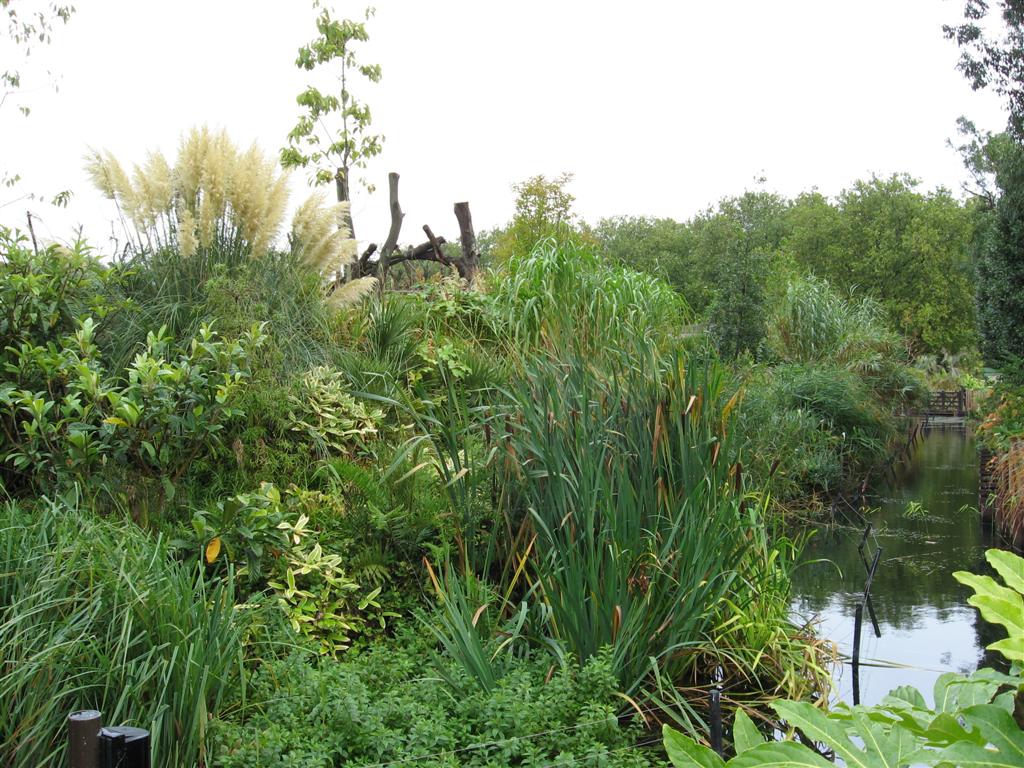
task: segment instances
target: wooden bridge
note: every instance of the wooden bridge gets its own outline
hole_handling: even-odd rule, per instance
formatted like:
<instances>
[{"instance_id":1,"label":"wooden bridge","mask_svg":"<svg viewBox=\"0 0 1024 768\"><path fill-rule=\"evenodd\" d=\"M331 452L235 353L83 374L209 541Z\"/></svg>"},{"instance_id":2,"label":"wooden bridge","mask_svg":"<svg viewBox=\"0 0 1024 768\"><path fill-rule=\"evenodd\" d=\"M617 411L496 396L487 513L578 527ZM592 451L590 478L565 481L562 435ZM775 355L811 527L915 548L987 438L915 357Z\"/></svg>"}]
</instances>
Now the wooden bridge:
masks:
<instances>
[{"instance_id":1,"label":"wooden bridge","mask_svg":"<svg viewBox=\"0 0 1024 768\"><path fill-rule=\"evenodd\" d=\"M933 391L923 414L927 417L937 416L952 417L965 417L968 412L968 392L964 389L957 390L939 390Z\"/></svg>"}]
</instances>

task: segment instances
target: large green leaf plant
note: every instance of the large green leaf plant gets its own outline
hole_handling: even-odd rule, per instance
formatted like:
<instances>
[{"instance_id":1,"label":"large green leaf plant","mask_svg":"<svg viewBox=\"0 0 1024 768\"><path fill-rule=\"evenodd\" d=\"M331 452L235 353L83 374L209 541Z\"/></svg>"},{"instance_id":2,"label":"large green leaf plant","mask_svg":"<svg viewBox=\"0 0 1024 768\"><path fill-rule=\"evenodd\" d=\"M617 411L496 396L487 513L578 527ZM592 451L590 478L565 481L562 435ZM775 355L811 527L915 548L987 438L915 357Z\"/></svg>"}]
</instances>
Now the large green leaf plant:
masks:
<instances>
[{"instance_id":1,"label":"large green leaf plant","mask_svg":"<svg viewBox=\"0 0 1024 768\"><path fill-rule=\"evenodd\" d=\"M666 725L664 729L665 748L675 768L750 768L766 766L835 766L825 755L833 755L850 768L894 768L911 765L1016 768L1024 767L1024 731L1014 715L1015 709L1024 706L1024 559L1009 552L992 549L986 553L987 560L1004 584L989 576L956 571L953 577L976 591L969 600L986 620L1006 627L1009 636L987 647L1004 655L1013 664L1009 675L985 667L967 676L952 673L942 674L933 687L935 707L928 707L922 693L907 685L893 690L875 706L851 706L842 703L828 713L807 702L778 701L772 706L790 731L790 737L780 741L766 740L744 711L737 711L733 727L734 757L726 761L714 751Z\"/></svg>"}]
</instances>

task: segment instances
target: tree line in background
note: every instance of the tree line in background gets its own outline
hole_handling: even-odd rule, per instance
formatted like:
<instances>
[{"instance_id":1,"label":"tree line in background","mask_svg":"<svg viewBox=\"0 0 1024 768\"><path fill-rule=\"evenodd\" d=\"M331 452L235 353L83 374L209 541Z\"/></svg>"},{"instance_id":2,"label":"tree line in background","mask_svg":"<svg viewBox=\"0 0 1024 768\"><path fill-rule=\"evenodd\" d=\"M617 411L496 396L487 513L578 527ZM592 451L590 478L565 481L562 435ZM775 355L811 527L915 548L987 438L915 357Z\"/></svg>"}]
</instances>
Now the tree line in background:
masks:
<instances>
[{"instance_id":1,"label":"tree line in background","mask_svg":"<svg viewBox=\"0 0 1024 768\"><path fill-rule=\"evenodd\" d=\"M660 276L678 291L696 316L704 318L722 353L731 358L743 353L758 355L765 337L768 316L792 280L808 275L824 279L840 294L874 298L880 304L890 325L905 336L910 354L961 353L977 344L971 245L981 206L956 200L947 190L922 191L917 181L903 174L856 182L833 199L813 190L791 199L759 189L726 199L686 221L638 216L606 217L593 226L580 221L572 211L572 197L566 189L569 174L551 180L539 175L513 187L517 195L516 214L509 226L486 235L489 257L500 260L538 238L573 236L591 245L606 261Z\"/></svg>"}]
</instances>

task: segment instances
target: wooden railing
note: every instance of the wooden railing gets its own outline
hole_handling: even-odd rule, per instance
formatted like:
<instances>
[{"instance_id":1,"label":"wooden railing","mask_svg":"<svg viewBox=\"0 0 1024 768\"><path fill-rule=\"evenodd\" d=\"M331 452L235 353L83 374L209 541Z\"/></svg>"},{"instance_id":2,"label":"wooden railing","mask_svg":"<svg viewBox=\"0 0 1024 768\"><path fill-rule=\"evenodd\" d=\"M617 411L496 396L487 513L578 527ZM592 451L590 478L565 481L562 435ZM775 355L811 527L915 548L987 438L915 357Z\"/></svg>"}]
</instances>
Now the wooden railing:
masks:
<instances>
[{"instance_id":1,"label":"wooden railing","mask_svg":"<svg viewBox=\"0 0 1024 768\"><path fill-rule=\"evenodd\" d=\"M966 417L969 409L968 394L964 388L957 390L937 390L932 393L924 415L930 416Z\"/></svg>"}]
</instances>

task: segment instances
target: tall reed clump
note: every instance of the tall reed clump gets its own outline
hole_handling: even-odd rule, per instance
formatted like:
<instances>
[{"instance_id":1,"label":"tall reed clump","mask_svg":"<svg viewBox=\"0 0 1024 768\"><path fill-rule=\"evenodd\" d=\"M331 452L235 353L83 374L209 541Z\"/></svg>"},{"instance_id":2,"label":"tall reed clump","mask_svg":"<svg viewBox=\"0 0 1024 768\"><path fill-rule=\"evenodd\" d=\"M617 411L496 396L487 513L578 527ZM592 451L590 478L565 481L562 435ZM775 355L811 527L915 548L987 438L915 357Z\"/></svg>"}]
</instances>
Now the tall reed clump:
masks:
<instances>
[{"instance_id":1,"label":"tall reed clump","mask_svg":"<svg viewBox=\"0 0 1024 768\"><path fill-rule=\"evenodd\" d=\"M899 341L899 337L885 327L881 307L871 299L847 300L839 296L824 279L807 277L789 282L781 305L776 312L769 329L769 341L781 357L790 361L807 362L829 360L841 365L852 364L878 353L890 354Z\"/></svg>"},{"instance_id":2,"label":"tall reed clump","mask_svg":"<svg viewBox=\"0 0 1024 768\"><path fill-rule=\"evenodd\" d=\"M69 712L87 707L102 710L106 724L130 724L151 730L155 766L171 768L207 765L207 721L227 705L227 693L240 679L243 631L230 582L208 585L194 568L171 561L163 541L154 541L130 524L104 520L62 505L45 503L30 509L8 504L0 508L0 702L0 763L17 768L64 764L66 747L65 720Z\"/></svg>"},{"instance_id":3,"label":"tall reed clump","mask_svg":"<svg viewBox=\"0 0 1024 768\"><path fill-rule=\"evenodd\" d=\"M557 345L568 339L587 342L596 350L619 338L661 336L681 326L690 313L684 301L667 283L655 277L625 268L609 268L590 251L570 242L560 243L550 239L540 242L529 254L511 257L501 272L491 277L496 309L510 335L517 344L534 346L544 341Z\"/></svg>"},{"instance_id":4,"label":"tall reed clump","mask_svg":"<svg viewBox=\"0 0 1024 768\"><path fill-rule=\"evenodd\" d=\"M605 654L624 694L638 708L667 706L683 723L700 717L676 687L709 684L718 643L735 645L756 635L725 630L736 612L764 624L762 655L801 648L785 613L774 610L775 594L763 594L757 579L772 579L772 590L785 591L792 557L775 555L775 545L762 531L761 507L748 499L734 432L734 418L740 396L714 361L689 364L681 354L662 356L648 339L635 338L595 359L583 344L554 353L529 355L517 380L486 408L467 408L451 396L419 421L439 458L437 468L463 521L457 562L447 562L433 579L440 603L432 625L445 648L484 690L495 685L507 656L526 646L547 649L561 665L572 665ZM805 660L786 657L767 689L783 685L792 666ZM497 518L491 523L472 513L489 493ZM762 684L752 675L738 684L756 688ZM766 678L776 673L767 663L762 666Z\"/></svg>"},{"instance_id":5,"label":"tall reed clump","mask_svg":"<svg viewBox=\"0 0 1024 768\"><path fill-rule=\"evenodd\" d=\"M676 682L692 669L698 651L713 634L716 611L725 594L742 587L735 574L748 549L742 478L732 438L732 413L739 395L727 396L723 373L713 365L688 367L679 355L662 363L652 349L637 345L606 370L595 370L584 357L533 360L513 394L517 413L508 440L518 466L518 489L527 507L535 536L532 563L537 597L550 612L550 634L567 652L584 661L610 646L612 666L626 695L633 696L657 679Z\"/></svg>"},{"instance_id":6,"label":"tall reed clump","mask_svg":"<svg viewBox=\"0 0 1024 768\"><path fill-rule=\"evenodd\" d=\"M882 406L897 413L925 396L926 389L924 381L911 366L911 360L900 337L886 325L882 307L869 298L859 299L842 297L824 280L808 277L790 282L781 305L769 323L768 344L770 356L784 362L833 367L856 374L873 392Z\"/></svg>"},{"instance_id":7,"label":"tall reed clump","mask_svg":"<svg viewBox=\"0 0 1024 768\"><path fill-rule=\"evenodd\" d=\"M255 145L241 151L225 133L202 127L184 136L173 164L158 152L151 152L144 164L135 166L129 175L110 151L93 151L87 159L87 169L96 187L116 203L126 236L123 288L138 309L125 333L130 344L150 330L164 325L175 335L188 334L200 324L208 281L217 276L252 282L251 271L269 273L266 281L276 286L274 293L302 292L302 285L289 292L293 280L281 280L282 269L309 274L322 281L344 267L355 253L355 243L343 226L344 206L327 206L322 195L313 194L295 213L285 248L279 243L288 200L287 176ZM365 294L370 282L358 281L333 299L342 305Z\"/></svg>"}]
</instances>

